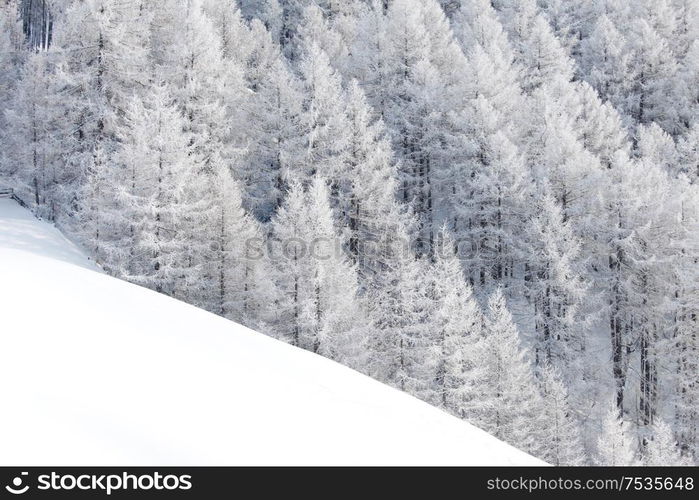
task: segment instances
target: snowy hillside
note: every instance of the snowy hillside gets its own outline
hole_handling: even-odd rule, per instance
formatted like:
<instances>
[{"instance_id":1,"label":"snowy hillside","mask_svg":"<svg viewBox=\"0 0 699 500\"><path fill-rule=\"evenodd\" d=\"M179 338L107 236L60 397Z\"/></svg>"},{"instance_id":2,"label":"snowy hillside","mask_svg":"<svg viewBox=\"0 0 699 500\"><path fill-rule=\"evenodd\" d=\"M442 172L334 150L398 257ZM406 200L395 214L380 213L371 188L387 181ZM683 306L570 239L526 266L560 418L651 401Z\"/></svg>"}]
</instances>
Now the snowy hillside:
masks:
<instances>
[{"instance_id":1,"label":"snowy hillside","mask_svg":"<svg viewBox=\"0 0 699 500\"><path fill-rule=\"evenodd\" d=\"M481 431L426 404L321 357L274 340L193 307L101 273L51 225L39 221L9 199L0 199L0 348L4 356L0 369L5 407L0 417L0 464L379 464L503 464L536 465L540 462Z\"/></svg>"}]
</instances>

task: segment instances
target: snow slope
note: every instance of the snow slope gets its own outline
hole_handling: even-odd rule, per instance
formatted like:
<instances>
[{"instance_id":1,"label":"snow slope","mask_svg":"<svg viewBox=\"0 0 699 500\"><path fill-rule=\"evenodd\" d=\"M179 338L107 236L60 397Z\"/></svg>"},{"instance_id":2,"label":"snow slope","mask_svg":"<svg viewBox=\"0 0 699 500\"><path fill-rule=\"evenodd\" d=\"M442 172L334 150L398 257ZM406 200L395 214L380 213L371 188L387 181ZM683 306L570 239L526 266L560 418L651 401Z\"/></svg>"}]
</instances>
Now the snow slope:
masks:
<instances>
[{"instance_id":1,"label":"snow slope","mask_svg":"<svg viewBox=\"0 0 699 500\"><path fill-rule=\"evenodd\" d=\"M469 425L411 397L328 360L277 341L216 316L148 290L104 275L52 226L40 221L9 199L0 199L0 380L4 405L0 417L0 465L93 465L376 464L540 465L539 461Z\"/></svg>"}]
</instances>

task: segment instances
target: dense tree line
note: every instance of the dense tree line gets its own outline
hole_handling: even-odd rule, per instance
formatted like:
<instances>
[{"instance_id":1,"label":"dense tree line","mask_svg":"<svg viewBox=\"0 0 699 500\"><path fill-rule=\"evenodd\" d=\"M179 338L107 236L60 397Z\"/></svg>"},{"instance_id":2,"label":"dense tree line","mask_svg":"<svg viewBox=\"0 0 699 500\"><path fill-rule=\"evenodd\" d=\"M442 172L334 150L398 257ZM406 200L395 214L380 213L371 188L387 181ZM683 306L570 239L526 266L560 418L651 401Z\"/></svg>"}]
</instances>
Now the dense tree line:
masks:
<instances>
[{"instance_id":1,"label":"dense tree line","mask_svg":"<svg viewBox=\"0 0 699 500\"><path fill-rule=\"evenodd\" d=\"M354 368L430 402L553 464L693 463L697 457L699 261L699 4L694 0L345 0L44 0L3 0L0 6L0 182L11 184L36 212L78 239L107 272L198 306Z\"/></svg>"}]
</instances>

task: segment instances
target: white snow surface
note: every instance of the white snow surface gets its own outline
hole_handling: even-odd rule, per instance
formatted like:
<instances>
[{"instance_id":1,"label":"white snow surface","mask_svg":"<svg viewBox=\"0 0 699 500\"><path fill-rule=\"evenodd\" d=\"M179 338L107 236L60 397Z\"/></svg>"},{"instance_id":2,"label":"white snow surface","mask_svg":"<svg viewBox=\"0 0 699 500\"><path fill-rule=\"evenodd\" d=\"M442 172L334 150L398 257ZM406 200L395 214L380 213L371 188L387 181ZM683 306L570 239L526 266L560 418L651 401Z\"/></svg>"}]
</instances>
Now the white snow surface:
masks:
<instances>
[{"instance_id":1,"label":"white snow surface","mask_svg":"<svg viewBox=\"0 0 699 500\"><path fill-rule=\"evenodd\" d=\"M104 274L53 226L38 220L10 199L0 199L0 382L4 404L0 417L0 465L539 465L543 463L480 430L429 405L320 356L298 349L186 304Z\"/></svg>"}]
</instances>

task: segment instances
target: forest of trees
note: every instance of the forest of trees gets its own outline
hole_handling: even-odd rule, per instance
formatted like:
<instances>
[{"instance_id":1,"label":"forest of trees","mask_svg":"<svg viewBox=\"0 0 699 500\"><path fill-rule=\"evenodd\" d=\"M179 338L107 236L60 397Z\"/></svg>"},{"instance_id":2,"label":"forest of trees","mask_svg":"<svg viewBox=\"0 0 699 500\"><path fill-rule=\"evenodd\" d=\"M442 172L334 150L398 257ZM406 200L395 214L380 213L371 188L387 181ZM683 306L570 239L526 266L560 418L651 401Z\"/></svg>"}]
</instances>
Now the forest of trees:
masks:
<instances>
[{"instance_id":1,"label":"forest of trees","mask_svg":"<svg viewBox=\"0 0 699 500\"><path fill-rule=\"evenodd\" d=\"M349 366L437 406L554 465L696 464L699 386L699 0L0 0L0 184L11 186L38 216L51 221L82 246L107 272L203 308Z\"/></svg>"}]
</instances>

